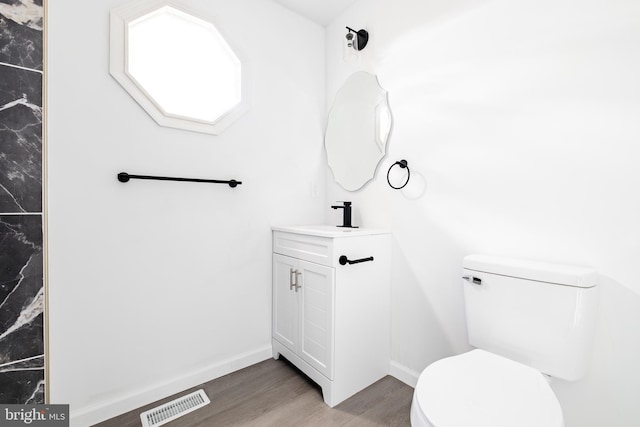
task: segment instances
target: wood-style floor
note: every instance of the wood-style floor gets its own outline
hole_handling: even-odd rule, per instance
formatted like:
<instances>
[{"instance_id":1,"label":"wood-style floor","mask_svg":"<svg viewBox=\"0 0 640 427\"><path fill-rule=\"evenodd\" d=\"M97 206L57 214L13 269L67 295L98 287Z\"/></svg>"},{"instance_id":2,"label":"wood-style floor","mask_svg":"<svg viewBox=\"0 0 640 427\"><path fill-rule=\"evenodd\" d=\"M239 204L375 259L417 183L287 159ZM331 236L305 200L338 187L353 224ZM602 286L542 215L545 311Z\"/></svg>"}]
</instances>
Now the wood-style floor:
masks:
<instances>
[{"instance_id":1,"label":"wood-style floor","mask_svg":"<svg viewBox=\"0 0 640 427\"><path fill-rule=\"evenodd\" d=\"M322 426L410 426L409 417L413 389L389 375L333 408L327 406L323 403L321 388L281 357L279 361L270 359L173 396L106 421L96 426L103 427L141 427L140 413L185 394L202 388L211 400L210 404L164 425L168 427L233 426Z\"/></svg>"}]
</instances>

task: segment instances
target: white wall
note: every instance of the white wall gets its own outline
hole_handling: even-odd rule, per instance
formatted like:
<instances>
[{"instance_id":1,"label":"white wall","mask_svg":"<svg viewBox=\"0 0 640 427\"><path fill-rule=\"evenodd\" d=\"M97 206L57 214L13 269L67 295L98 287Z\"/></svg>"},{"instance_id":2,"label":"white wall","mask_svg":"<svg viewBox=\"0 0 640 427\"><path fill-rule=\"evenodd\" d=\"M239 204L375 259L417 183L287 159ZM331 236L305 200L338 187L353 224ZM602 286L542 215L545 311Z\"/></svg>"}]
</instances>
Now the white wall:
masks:
<instances>
[{"instance_id":1,"label":"white wall","mask_svg":"<svg viewBox=\"0 0 640 427\"><path fill-rule=\"evenodd\" d=\"M311 197L312 182L324 194L325 170L322 153L322 128L324 124L324 29L267 0L224 1L180 0L184 5L212 16L224 34L241 50L251 69L252 98L250 111L218 137L157 126L108 73L109 11L123 0L48 2L48 92L49 292L51 403L71 403L73 425L88 425L258 361L270 357L271 224L322 223L325 200ZM220 185L139 181L122 184L115 179L118 172L242 180L244 184L235 189Z\"/></svg>"},{"instance_id":2,"label":"white wall","mask_svg":"<svg viewBox=\"0 0 640 427\"><path fill-rule=\"evenodd\" d=\"M356 225L390 227L394 235L392 354L394 372L409 381L433 360L468 350L460 278L462 256L471 253L484 253L596 267L602 276L599 324L591 372L585 379L574 383L558 382L553 386L564 409L567 427L640 425L640 408L635 401L640 391L640 333L640 283L636 269L640 258L640 168L636 167L640 152L640 3L621 0L577 1L480 1L362 0L337 18L327 29L327 109L347 75L361 69L376 73L388 92L395 122L385 161L378 169L376 179L357 193L344 192L327 172L327 201L353 200ZM388 167L399 159L407 159L415 178L406 190L415 192L421 174L427 187L421 198L411 199L387 186L385 178ZM369 30L371 39L358 64L343 63L341 45L345 25ZM339 222L337 214L328 211L327 222Z\"/></svg>"}]
</instances>

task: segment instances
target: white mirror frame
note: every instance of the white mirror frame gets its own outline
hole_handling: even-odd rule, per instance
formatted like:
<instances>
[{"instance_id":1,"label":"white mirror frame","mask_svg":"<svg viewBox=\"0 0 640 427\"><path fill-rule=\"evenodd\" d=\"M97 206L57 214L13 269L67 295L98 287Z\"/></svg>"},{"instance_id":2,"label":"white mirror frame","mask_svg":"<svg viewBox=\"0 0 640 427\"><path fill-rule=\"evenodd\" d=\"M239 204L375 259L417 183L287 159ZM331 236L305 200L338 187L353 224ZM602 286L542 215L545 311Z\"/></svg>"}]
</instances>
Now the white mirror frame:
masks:
<instances>
[{"instance_id":1,"label":"white mirror frame","mask_svg":"<svg viewBox=\"0 0 640 427\"><path fill-rule=\"evenodd\" d=\"M247 63L234 44L229 41L216 23L202 14L186 9L170 0L134 0L126 4L111 10L110 17L110 73L121 85L159 125L169 127L218 135L248 110L250 106L250 81ZM128 31L129 23L166 6L168 6L213 25L241 63L241 101L214 121L210 121L168 113L153 98L128 72Z\"/></svg>"}]
</instances>

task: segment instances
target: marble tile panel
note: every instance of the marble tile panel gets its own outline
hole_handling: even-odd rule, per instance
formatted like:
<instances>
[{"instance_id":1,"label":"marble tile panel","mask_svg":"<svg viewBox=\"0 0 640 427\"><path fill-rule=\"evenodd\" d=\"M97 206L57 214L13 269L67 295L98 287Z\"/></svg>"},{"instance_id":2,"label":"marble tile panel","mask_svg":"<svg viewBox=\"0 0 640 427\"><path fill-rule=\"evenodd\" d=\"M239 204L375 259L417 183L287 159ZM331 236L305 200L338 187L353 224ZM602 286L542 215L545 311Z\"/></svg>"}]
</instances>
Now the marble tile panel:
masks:
<instances>
[{"instance_id":1,"label":"marble tile panel","mask_svg":"<svg viewBox=\"0 0 640 427\"><path fill-rule=\"evenodd\" d=\"M43 25L44 13L42 0L0 0L0 402L9 404L44 403L44 316L42 198L42 131ZM2 215L13 213L33 213L37 215Z\"/></svg>"},{"instance_id":2,"label":"marble tile panel","mask_svg":"<svg viewBox=\"0 0 640 427\"><path fill-rule=\"evenodd\" d=\"M10 290L5 299L0 300L0 336L15 325L21 315L23 316L29 305L37 303L38 298L43 298L39 295L42 291L43 285L43 257L41 252L34 254L27 262L20 274L20 278L14 281L1 284L3 294Z\"/></svg>"},{"instance_id":3,"label":"marble tile panel","mask_svg":"<svg viewBox=\"0 0 640 427\"><path fill-rule=\"evenodd\" d=\"M42 355L44 354L43 325L43 319L44 317L42 312L43 304L40 304L39 308L41 312L37 316L32 317L30 312L23 313L29 318L17 322L15 329L10 329L0 336L0 365L16 362Z\"/></svg>"},{"instance_id":4,"label":"marble tile panel","mask_svg":"<svg viewBox=\"0 0 640 427\"><path fill-rule=\"evenodd\" d=\"M42 212L42 74L0 65L0 213Z\"/></svg>"},{"instance_id":5,"label":"marble tile panel","mask_svg":"<svg viewBox=\"0 0 640 427\"><path fill-rule=\"evenodd\" d=\"M0 0L0 62L6 63L32 69L43 70L43 21L44 13L42 0Z\"/></svg>"},{"instance_id":6,"label":"marble tile panel","mask_svg":"<svg viewBox=\"0 0 640 427\"><path fill-rule=\"evenodd\" d=\"M21 101L25 104L42 107L42 82L43 74L39 72L19 69L5 65L0 65L0 108L17 101Z\"/></svg>"},{"instance_id":7,"label":"marble tile panel","mask_svg":"<svg viewBox=\"0 0 640 427\"><path fill-rule=\"evenodd\" d=\"M33 366L33 359L44 354L43 320L44 314L43 259L42 215L17 215L15 216L0 216L0 368L18 363L27 363Z\"/></svg>"},{"instance_id":8,"label":"marble tile panel","mask_svg":"<svg viewBox=\"0 0 640 427\"><path fill-rule=\"evenodd\" d=\"M35 369L33 370L23 370L0 373L0 402L4 404L44 404L44 369Z\"/></svg>"},{"instance_id":9,"label":"marble tile panel","mask_svg":"<svg viewBox=\"0 0 640 427\"><path fill-rule=\"evenodd\" d=\"M26 267L31 266L36 266L28 263L34 255L42 254L43 244L42 215L10 215L8 216L0 216L0 285L13 281L20 280ZM0 303L2 303L13 289L4 289L0 286Z\"/></svg>"}]
</instances>

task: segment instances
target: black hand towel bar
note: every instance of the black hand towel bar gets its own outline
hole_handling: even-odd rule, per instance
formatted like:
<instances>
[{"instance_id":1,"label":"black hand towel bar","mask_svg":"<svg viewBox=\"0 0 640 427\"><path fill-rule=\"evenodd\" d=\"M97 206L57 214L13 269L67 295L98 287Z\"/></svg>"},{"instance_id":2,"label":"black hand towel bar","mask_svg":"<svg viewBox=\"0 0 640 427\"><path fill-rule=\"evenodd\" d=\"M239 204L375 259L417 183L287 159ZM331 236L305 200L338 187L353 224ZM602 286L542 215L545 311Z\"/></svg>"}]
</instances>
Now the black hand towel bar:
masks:
<instances>
[{"instance_id":1,"label":"black hand towel bar","mask_svg":"<svg viewBox=\"0 0 640 427\"><path fill-rule=\"evenodd\" d=\"M122 173L118 173L117 177L120 182L125 183L132 179L160 180L169 181L197 182L207 183L228 184L232 189L239 185L243 183L234 179L230 180L217 180L205 179L191 178L169 177L156 176L138 175L129 174L125 172L120 172Z\"/></svg>"},{"instance_id":2,"label":"black hand towel bar","mask_svg":"<svg viewBox=\"0 0 640 427\"><path fill-rule=\"evenodd\" d=\"M354 260L350 260L344 255L343 255L339 257L339 263L342 265L351 264L355 264L374 260L373 256L365 258Z\"/></svg>"}]
</instances>

